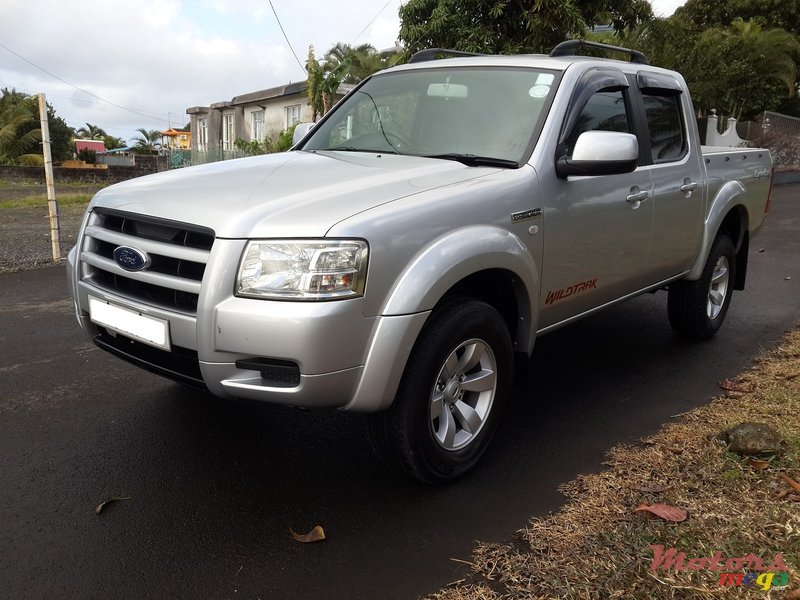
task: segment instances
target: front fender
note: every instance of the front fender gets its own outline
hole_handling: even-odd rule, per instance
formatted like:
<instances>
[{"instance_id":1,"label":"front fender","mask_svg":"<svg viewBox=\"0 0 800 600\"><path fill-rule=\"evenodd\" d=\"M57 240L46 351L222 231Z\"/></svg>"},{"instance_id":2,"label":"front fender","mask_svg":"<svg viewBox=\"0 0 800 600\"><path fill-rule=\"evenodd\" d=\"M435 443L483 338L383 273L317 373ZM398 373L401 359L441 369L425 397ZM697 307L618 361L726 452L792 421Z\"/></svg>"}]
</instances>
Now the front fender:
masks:
<instances>
[{"instance_id":1,"label":"front fender","mask_svg":"<svg viewBox=\"0 0 800 600\"><path fill-rule=\"evenodd\" d=\"M437 303L453 286L473 274L491 269L508 271L514 275L519 317L523 326L518 328L517 348L528 352L532 349L537 313L535 303L539 296L538 272L532 257L520 240L509 231L489 226L474 226L456 230L439 239L418 254L401 274L389 293L376 327L370 341L362 377L353 399L344 409L353 411L370 412L387 408L392 402L413 346L431 311Z\"/></svg>"},{"instance_id":2,"label":"front fender","mask_svg":"<svg viewBox=\"0 0 800 600\"><path fill-rule=\"evenodd\" d=\"M690 272L686 279L691 280L698 280L702 273L712 244L725 218L733 207L738 203L738 199L746 193L745 187L738 181L729 181L721 187L712 201L704 224L703 237L700 251ZM732 240L734 244L738 249L739 240Z\"/></svg>"},{"instance_id":3,"label":"front fender","mask_svg":"<svg viewBox=\"0 0 800 600\"><path fill-rule=\"evenodd\" d=\"M475 226L460 229L450 233L439 239L418 254L401 274L388 295L382 311L382 315L399 315L431 310L447 291L460 281L473 274L490 269L501 269L514 274L526 292L526 306L518 306L522 318L530 319L537 314L534 304L539 295L538 271L532 257L517 236L507 230L491 226ZM536 323L529 320L530 329L535 330Z\"/></svg>"}]
</instances>

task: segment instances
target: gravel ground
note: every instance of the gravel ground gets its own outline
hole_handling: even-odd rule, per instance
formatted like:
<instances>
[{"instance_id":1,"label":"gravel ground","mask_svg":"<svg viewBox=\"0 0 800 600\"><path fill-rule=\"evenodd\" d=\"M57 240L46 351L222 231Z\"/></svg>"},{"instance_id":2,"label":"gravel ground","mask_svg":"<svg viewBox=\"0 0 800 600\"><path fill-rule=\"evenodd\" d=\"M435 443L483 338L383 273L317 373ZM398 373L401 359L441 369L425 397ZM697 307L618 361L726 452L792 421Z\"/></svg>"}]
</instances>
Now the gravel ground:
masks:
<instances>
[{"instance_id":1,"label":"gravel ground","mask_svg":"<svg viewBox=\"0 0 800 600\"><path fill-rule=\"evenodd\" d=\"M46 199L40 207L0 208L0 272L18 271L54 265L50 240L50 227ZM62 256L62 263L69 249L74 246L86 205L60 206L60 233ZM0 200L8 195L0 192ZM65 193L77 193L71 189Z\"/></svg>"}]
</instances>

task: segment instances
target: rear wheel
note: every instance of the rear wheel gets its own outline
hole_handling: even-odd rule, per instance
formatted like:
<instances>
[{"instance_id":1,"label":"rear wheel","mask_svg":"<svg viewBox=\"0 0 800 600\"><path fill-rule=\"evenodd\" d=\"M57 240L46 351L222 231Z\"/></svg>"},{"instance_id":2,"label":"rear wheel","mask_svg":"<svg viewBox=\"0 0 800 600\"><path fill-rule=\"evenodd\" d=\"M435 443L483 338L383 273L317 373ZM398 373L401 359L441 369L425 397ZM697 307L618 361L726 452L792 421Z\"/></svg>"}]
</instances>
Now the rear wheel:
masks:
<instances>
[{"instance_id":1,"label":"rear wheel","mask_svg":"<svg viewBox=\"0 0 800 600\"><path fill-rule=\"evenodd\" d=\"M513 374L513 352L508 328L499 313L488 304L473 300L458 300L444 306L431 317L413 348L392 407L374 416L371 425L373 443L382 456L406 473L422 481L433 483L454 479L470 470L485 451L496 430L510 391Z\"/></svg>"},{"instance_id":2,"label":"rear wheel","mask_svg":"<svg viewBox=\"0 0 800 600\"><path fill-rule=\"evenodd\" d=\"M700 279L696 281L680 281L669 285L668 314L671 325L675 331L684 336L696 339L710 339L723 323L731 301L734 283L736 258L733 243L726 234L722 233L717 236L711 247L707 261Z\"/></svg>"}]
</instances>

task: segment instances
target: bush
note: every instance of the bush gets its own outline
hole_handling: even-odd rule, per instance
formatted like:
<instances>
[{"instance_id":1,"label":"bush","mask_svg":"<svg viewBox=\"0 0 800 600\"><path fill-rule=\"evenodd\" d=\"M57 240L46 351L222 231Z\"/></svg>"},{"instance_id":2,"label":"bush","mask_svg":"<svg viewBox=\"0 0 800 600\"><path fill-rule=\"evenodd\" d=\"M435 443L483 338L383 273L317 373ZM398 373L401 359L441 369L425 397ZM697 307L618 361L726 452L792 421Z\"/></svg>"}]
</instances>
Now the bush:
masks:
<instances>
[{"instance_id":1,"label":"bush","mask_svg":"<svg viewBox=\"0 0 800 600\"><path fill-rule=\"evenodd\" d=\"M254 140L248 141L241 139L236 139L234 143L234 147L238 156L253 156L272 153L276 151L273 141L269 138L267 138L262 141Z\"/></svg>"},{"instance_id":2,"label":"bush","mask_svg":"<svg viewBox=\"0 0 800 600\"><path fill-rule=\"evenodd\" d=\"M77 160L80 160L88 164L96 164L96 151L89 149L84 149L77 153Z\"/></svg>"},{"instance_id":3,"label":"bush","mask_svg":"<svg viewBox=\"0 0 800 600\"><path fill-rule=\"evenodd\" d=\"M35 154L28 154L20 157L18 163L22 166L28 166L39 167L44 166L44 160L43 156Z\"/></svg>"},{"instance_id":4,"label":"bush","mask_svg":"<svg viewBox=\"0 0 800 600\"><path fill-rule=\"evenodd\" d=\"M288 151L292 147L293 143L293 137L296 127L300 124L297 122L290 127L282 132L279 136L277 146L277 151L280 152Z\"/></svg>"},{"instance_id":5,"label":"bush","mask_svg":"<svg viewBox=\"0 0 800 600\"><path fill-rule=\"evenodd\" d=\"M751 146L769 149L772 156L773 163L776 169L781 169L796 168L800 167L800 138L784 134L778 131L759 127L759 132L750 143Z\"/></svg>"}]
</instances>

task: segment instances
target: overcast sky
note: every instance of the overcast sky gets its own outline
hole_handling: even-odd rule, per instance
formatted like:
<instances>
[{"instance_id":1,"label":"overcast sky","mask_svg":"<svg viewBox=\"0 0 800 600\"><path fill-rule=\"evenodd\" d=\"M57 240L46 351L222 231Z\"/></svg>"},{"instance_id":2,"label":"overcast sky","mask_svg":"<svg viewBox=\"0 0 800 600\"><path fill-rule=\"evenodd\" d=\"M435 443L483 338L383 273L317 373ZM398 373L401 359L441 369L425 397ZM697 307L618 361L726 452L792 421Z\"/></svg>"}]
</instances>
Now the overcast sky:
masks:
<instances>
[{"instance_id":1,"label":"overcast sky","mask_svg":"<svg viewBox=\"0 0 800 600\"><path fill-rule=\"evenodd\" d=\"M136 0L0 0L0 86L32 94L43 92L60 117L75 129L87 122L103 127L109 134L129 140L137 128L160 129L187 124L186 108L227 100L244 93L305 79L305 74L285 40L268 0ZM318 57L338 41L353 44L370 43L379 49L393 47L399 26L398 11L401 0L271 0L299 61L304 65L309 45L313 44ZM657 0L652 4L657 15L669 16L684 0Z\"/></svg>"}]
</instances>

